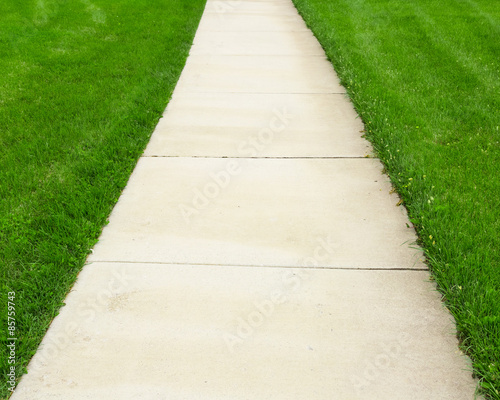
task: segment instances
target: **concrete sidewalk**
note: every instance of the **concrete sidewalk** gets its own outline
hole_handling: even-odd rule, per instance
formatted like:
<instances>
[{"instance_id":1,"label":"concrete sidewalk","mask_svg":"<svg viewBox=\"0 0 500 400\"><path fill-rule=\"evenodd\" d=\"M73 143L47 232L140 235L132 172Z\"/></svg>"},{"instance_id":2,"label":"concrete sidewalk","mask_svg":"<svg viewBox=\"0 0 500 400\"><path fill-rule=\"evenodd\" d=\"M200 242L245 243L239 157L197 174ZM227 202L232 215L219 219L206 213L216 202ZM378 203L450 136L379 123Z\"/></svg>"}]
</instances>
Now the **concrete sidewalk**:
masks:
<instances>
[{"instance_id":1,"label":"concrete sidewalk","mask_svg":"<svg viewBox=\"0 0 500 400\"><path fill-rule=\"evenodd\" d=\"M368 157L372 148L362 137L363 125L357 117L323 51L289 0L208 1L190 56L172 98L86 266L16 390L12 400L155 399L221 400L362 399L460 400L473 399L475 386L468 361L459 351L452 318L442 304L415 242L415 233L388 180L378 159Z\"/></svg>"}]
</instances>

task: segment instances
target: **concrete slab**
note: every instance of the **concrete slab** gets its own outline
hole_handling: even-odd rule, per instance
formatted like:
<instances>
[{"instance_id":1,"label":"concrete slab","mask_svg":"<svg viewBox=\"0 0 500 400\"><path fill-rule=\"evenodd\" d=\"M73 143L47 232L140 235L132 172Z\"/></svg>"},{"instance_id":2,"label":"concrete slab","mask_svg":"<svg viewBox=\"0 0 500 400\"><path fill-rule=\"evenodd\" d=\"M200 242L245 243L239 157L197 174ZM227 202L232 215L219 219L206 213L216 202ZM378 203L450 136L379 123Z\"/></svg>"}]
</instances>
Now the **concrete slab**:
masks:
<instances>
[{"instance_id":1,"label":"concrete slab","mask_svg":"<svg viewBox=\"0 0 500 400\"><path fill-rule=\"evenodd\" d=\"M290 5L290 0L207 0L206 4L207 4L206 10L209 10L209 7L215 6L217 4L223 3L227 3L232 6L235 7L245 3L265 3L286 4ZM292 5L293 7L293 2Z\"/></svg>"},{"instance_id":2,"label":"concrete slab","mask_svg":"<svg viewBox=\"0 0 500 400\"><path fill-rule=\"evenodd\" d=\"M249 32L233 32L229 35L225 32L220 32L204 31L203 35L196 35L190 54L195 55L269 55L278 56L282 55L319 56L324 56L324 51L310 31L270 32L261 32L257 31Z\"/></svg>"},{"instance_id":3,"label":"concrete slab","mask_svg":"<svg viewBox=\"0 0 500 400\"><path fill-rule=\"evenodd\" d=\"M315 265L342 268L426 268L419 260L422 252L410 248L416 239L413 229L407 228L408 219L402 207L397 207L398 196L389 194L391 187L379 161L372 159L236 159L192 158L142 158L138 164L89 261L118 261L240 265L297 266ZM310 259L314 252L318 253L317 259Z\"/></svg>"},{"instance_id":4,"label":"concrete slab","mask_svg":"<svg viewBox=\"0 0 500 400\"><path fill-rule=\"evenodd\" d=\"M330 64L324 56L313 57L293 56L195 56L191 55L188 60L175 89L175 93L183 92L198 93L312 93L345 93L345 89L341 86L337 77Z\"/></svg>"},{"instance_id":5,"label":"concrete slab","mask_svg":"<svg viewBox=\"0 0 500 400\"><path fill-rule=\"evenodd\" d=\"M86 267L30 365L30 372L22 380L12 400L151 399L227 400L248 399L340 399L365 400L410 399L472 400L475 386L465 359L458 351L453 326L425 272L404 271L293 270L277 268L263 268L103 263Z\"/></svg>"},{"instance_id":6,"label":"concrete slab","mask_svg":"<svg viewBox=\"0 0 500 400\"><path fill-rule=\"evenodd\" d=\"M224 14L212 13L206 13L203 18L198 28L198 32L211 31L215 32L220 31L234 32L239 31L245 32L258 31L305 31L308 29L303 21L297 14L283 15L273 15L258 13L253 14L237 13Z\"/></svg>"},{"instance_id":7,"label":"concrete slab","mask_svg":"<svg viewBox=\"0 0 500 400\"><path fill-rule=\"evenodd\" d=\"M298 15L297 11L292 2L279 0L277 1L264 1L260 0L256 1L232 0L211 0L207 2L204 17L208 13L215 13L222 17L236 13L246 14L248 15L264 13L270 15L284 16L291 15Z\"/></svg>"},{"instance_id":8,"label":"concrete slab","mask_svg":"<svg viewBox=\"0 0 500 400\"><path fill-rule=\"evenodd\" d=\"M348 99L342 94L275 94L203 93L197 94L180 92L173 98L158 125L145 152L145 156L162 156L259 157L362 157L373 152L368 142L362 138L363 125Z\"/></svg>"}]
</instances>

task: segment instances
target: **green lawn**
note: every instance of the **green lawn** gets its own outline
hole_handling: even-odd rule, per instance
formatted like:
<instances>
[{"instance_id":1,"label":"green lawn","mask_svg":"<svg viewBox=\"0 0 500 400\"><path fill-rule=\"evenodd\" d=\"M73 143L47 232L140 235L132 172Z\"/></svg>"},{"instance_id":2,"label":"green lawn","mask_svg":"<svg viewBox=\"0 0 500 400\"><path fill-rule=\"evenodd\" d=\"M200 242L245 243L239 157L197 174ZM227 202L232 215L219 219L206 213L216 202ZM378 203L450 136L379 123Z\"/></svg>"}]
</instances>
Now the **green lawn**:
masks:
<instances>
[{"instance_id":1,"label":"green lawn","mask_svg":"<svg viewBox=\"0 0 500 400\"><path fill-rule=\"evenodd\" d=\"M1 0L0 5L0 176L0 251L1 303L0 398L8 398L7 384L6 321L8 292L15 291L17 349L16 374L20 376L60 306L97 237L167 103L184 64L206 0L25 0Z\"/></svg>"},{"instance_id":2,"label":"green lawn","mask_svg":"<svg viewBox=\"0 0 500 400\"><path fill-rule=\"evenodd\" d=\"M385 165L394 185L402 197L428 256L430 267L448 306L456 319L462 348L472 357L474 369L484 391L493 399L500 399L500 89L500 2L488 0L412 0L404 1L382 0L294 0L296 6L323 46L367 127L366 136L373 144Z\"/></svg>"}]
</instances>

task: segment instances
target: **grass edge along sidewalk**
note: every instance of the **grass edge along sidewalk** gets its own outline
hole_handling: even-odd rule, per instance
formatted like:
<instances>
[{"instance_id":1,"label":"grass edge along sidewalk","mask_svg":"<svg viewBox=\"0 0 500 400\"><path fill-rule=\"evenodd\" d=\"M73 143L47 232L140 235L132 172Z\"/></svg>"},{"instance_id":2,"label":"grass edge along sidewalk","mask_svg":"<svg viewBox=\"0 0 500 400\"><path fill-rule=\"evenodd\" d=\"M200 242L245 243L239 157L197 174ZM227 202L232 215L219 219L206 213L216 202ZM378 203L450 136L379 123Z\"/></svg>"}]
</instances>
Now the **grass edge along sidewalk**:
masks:
<instances>
[{"instance_id":1,"label":"grass edge along sidewalk","mask_svg":"<svg viewBox=\"0 0 500 400\"><path fill-rule=\"evenodd\" d=\"M22 2L7 0L0 4L0 143L0 225L1 323L2 329L0 398L5 399L11 394L10 366L15 366L15 382L19 379L66 296L130 175L169 99L184 65L205 5L205 0L132 0L114 0ZM11 331L17 339L12 349Z\"/></svg>"},{"instance_id":2,"label":"grass edge along sidewalk","mask_svg":"<svg viewBox=\"0 0 500 400\"><path fill-rule=\"evenodd\" d=\"M326 51L366 127L366 136L374 145L419 234L420 244L424 247L432 273L446 304L456 319L461 347L471 358L481 391L492 399L500 399L500 237L500 169L500 131L500 67L499 63L500 3L483 0L401 2L366 0L293 0L297 8Z\"/></svg>"}]
</instances>

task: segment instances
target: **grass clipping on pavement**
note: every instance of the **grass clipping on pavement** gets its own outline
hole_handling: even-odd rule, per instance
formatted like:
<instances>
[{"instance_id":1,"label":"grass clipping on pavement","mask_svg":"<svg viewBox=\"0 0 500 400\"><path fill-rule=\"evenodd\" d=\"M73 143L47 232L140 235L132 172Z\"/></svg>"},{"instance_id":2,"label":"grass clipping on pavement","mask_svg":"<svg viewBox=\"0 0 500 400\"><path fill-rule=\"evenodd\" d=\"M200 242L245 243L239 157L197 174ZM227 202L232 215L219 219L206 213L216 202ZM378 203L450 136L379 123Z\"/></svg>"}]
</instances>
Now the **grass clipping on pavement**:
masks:
<instances>
[{"instance_id":1,"label":"grass clipping on pavement","mask_svg":"<svg viewBox=\"0 0 500 400\"><path fill-rule=\"evenodd\" d=\"M366 136L374 145L407 209L428 257L430 268L449 309L455 317L462 349L471 356L474 370L483 392L493 399L500 399L500 93L500 2L485 0L402 1L376 0L293 0L298 9L323 46L338 73L366 127Z\"/></svg>"},{"instance_id":2,"label":"grass clipping on pavement","mask_svg":"<svg viewBox=\"0 0 500 400\"><path fill-rule=\"evenodd\" d=\"M18 338L16 352L16 377L20 377L75 279L148 140L164 109L183 67L205 4L205 0L136 0L24 1L5 0L0 3L0 194L0 270L2 286L0 326L6 327L8 292L15 292L16 331ZM9 369L5 341L8 330L1 328L0 375L5 378ZM4 378L0 383L0 399L10 395Z\"/></svg>"}]
</instances>

